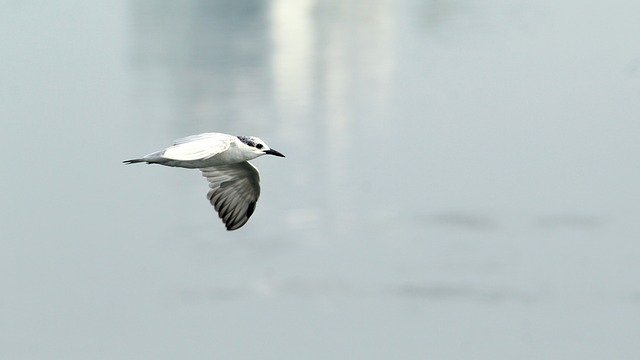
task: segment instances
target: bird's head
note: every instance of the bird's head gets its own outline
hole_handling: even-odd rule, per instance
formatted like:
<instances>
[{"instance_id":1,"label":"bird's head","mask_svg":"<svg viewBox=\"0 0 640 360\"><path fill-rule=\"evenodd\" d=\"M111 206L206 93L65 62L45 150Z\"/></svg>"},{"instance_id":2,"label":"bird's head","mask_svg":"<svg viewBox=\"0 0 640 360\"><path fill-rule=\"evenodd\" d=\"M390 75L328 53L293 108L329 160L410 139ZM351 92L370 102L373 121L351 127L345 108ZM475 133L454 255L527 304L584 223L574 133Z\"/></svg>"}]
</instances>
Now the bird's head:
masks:
<instances>
[{"instance_id":1,"label":"bird's head","mask_svg":"<svg viewBox=\"0 0 640 360\"><path fill-rule=\"evenodd\" d=\"M236 136L244 145L246 145L245 149L251 151L257 156L255 157L267 154L282 157L286 157L279 152L275 150L270 148L263 140L257 137L249 136Z\"/></svg>"}]
</instances>

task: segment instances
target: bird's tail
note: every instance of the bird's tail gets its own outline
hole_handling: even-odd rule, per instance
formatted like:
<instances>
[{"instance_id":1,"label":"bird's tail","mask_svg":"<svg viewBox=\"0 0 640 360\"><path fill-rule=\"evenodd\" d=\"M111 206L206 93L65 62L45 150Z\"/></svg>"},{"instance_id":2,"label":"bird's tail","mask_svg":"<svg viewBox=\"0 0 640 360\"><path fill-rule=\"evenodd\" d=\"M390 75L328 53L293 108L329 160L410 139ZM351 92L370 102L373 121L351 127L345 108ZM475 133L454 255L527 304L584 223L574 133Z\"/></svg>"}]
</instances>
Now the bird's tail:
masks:
<instances>
[{"instance_id":1,"label":"bird's tail","mask_svg":"<svg viewBox=\"0 0 640 360\"><path fill-rule=\"evenodd\" d=\"M147 162L147 160L143 159L132 159L130 160L126 160L122 162L125 164L131 164L143 162Z\"/></svg>"}]
</instances>

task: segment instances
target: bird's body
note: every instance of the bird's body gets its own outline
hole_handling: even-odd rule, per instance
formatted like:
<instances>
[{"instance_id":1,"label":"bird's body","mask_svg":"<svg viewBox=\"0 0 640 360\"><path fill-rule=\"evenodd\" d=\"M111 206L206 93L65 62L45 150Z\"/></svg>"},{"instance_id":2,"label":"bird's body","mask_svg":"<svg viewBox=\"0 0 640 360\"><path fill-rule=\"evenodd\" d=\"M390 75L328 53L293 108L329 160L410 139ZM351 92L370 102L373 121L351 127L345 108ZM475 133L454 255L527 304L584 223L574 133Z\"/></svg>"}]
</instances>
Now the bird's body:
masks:
<instances>
[{"instance_id":1,"label":"bird's body","mask_svg":"<svg viewBox=\"0 0 640 360\"><path fill-rule=\"evenodd\" d=\"M236 230L245 224L253 213L255 206L260 194L259 171L247 161L266 154L284 157L281 153L269 148L261 139L254 137L236 136L219 133L204 133L175 140L173 144L165 149L147 155L141 158L123 161L127 164L143 162L168 166L195 169L200 169L209 182L210 188L207 197L225 224L228 230Z\"/></svg>"}]
</instances>

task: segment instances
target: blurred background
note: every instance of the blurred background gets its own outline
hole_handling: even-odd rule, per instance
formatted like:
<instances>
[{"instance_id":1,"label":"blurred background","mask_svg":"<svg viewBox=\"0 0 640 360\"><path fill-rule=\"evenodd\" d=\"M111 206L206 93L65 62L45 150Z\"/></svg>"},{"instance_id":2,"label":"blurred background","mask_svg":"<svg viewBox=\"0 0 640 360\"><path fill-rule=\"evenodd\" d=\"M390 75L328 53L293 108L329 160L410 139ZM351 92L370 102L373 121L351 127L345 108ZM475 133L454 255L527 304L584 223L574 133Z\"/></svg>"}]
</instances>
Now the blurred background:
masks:
<instances>
[{"instance_id":1,"label":"blurred background","mask_svg":"<svg viewBox=\"0 0 640 360\"><path fill-rule=\"evenodd\" d=\"M7 359L399 359L538 359L543 358L638 359L640 328L640 208L640 140L640 3L634 1L373 0L369 1L293 0L71 1L3 0L0 16L0 150L5 155L0 187L0 357ZM161 149L177 138L204 131L259 136L288 158L263 157L253 161L262 174L262 195L251 221L239 231L227 232L206 199L207 184L198 171L152 166L123 166L120 161Z\"/></svg>"}]
</instances>

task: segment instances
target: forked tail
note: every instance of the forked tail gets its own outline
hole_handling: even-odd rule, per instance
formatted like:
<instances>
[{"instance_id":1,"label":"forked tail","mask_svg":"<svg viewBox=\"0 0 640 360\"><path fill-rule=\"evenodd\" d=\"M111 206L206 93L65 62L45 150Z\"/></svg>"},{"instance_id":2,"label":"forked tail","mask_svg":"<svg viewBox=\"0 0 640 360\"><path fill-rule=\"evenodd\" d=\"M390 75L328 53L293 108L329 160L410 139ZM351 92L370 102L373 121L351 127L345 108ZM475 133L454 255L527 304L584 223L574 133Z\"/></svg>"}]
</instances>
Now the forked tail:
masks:
<instances>
[{"instance_id":1,"label":"forked tail","mask_svg":"<svg viewBox=\"0 0 640 360\"><path fill-rule=\"evenodd\" d=\"M139 163L141 162L145 162L148 160L140 159L130 159L132 160L127 160L123 161L123 163L128 165L129 164Z\"/></svg>"}]
</instances>

